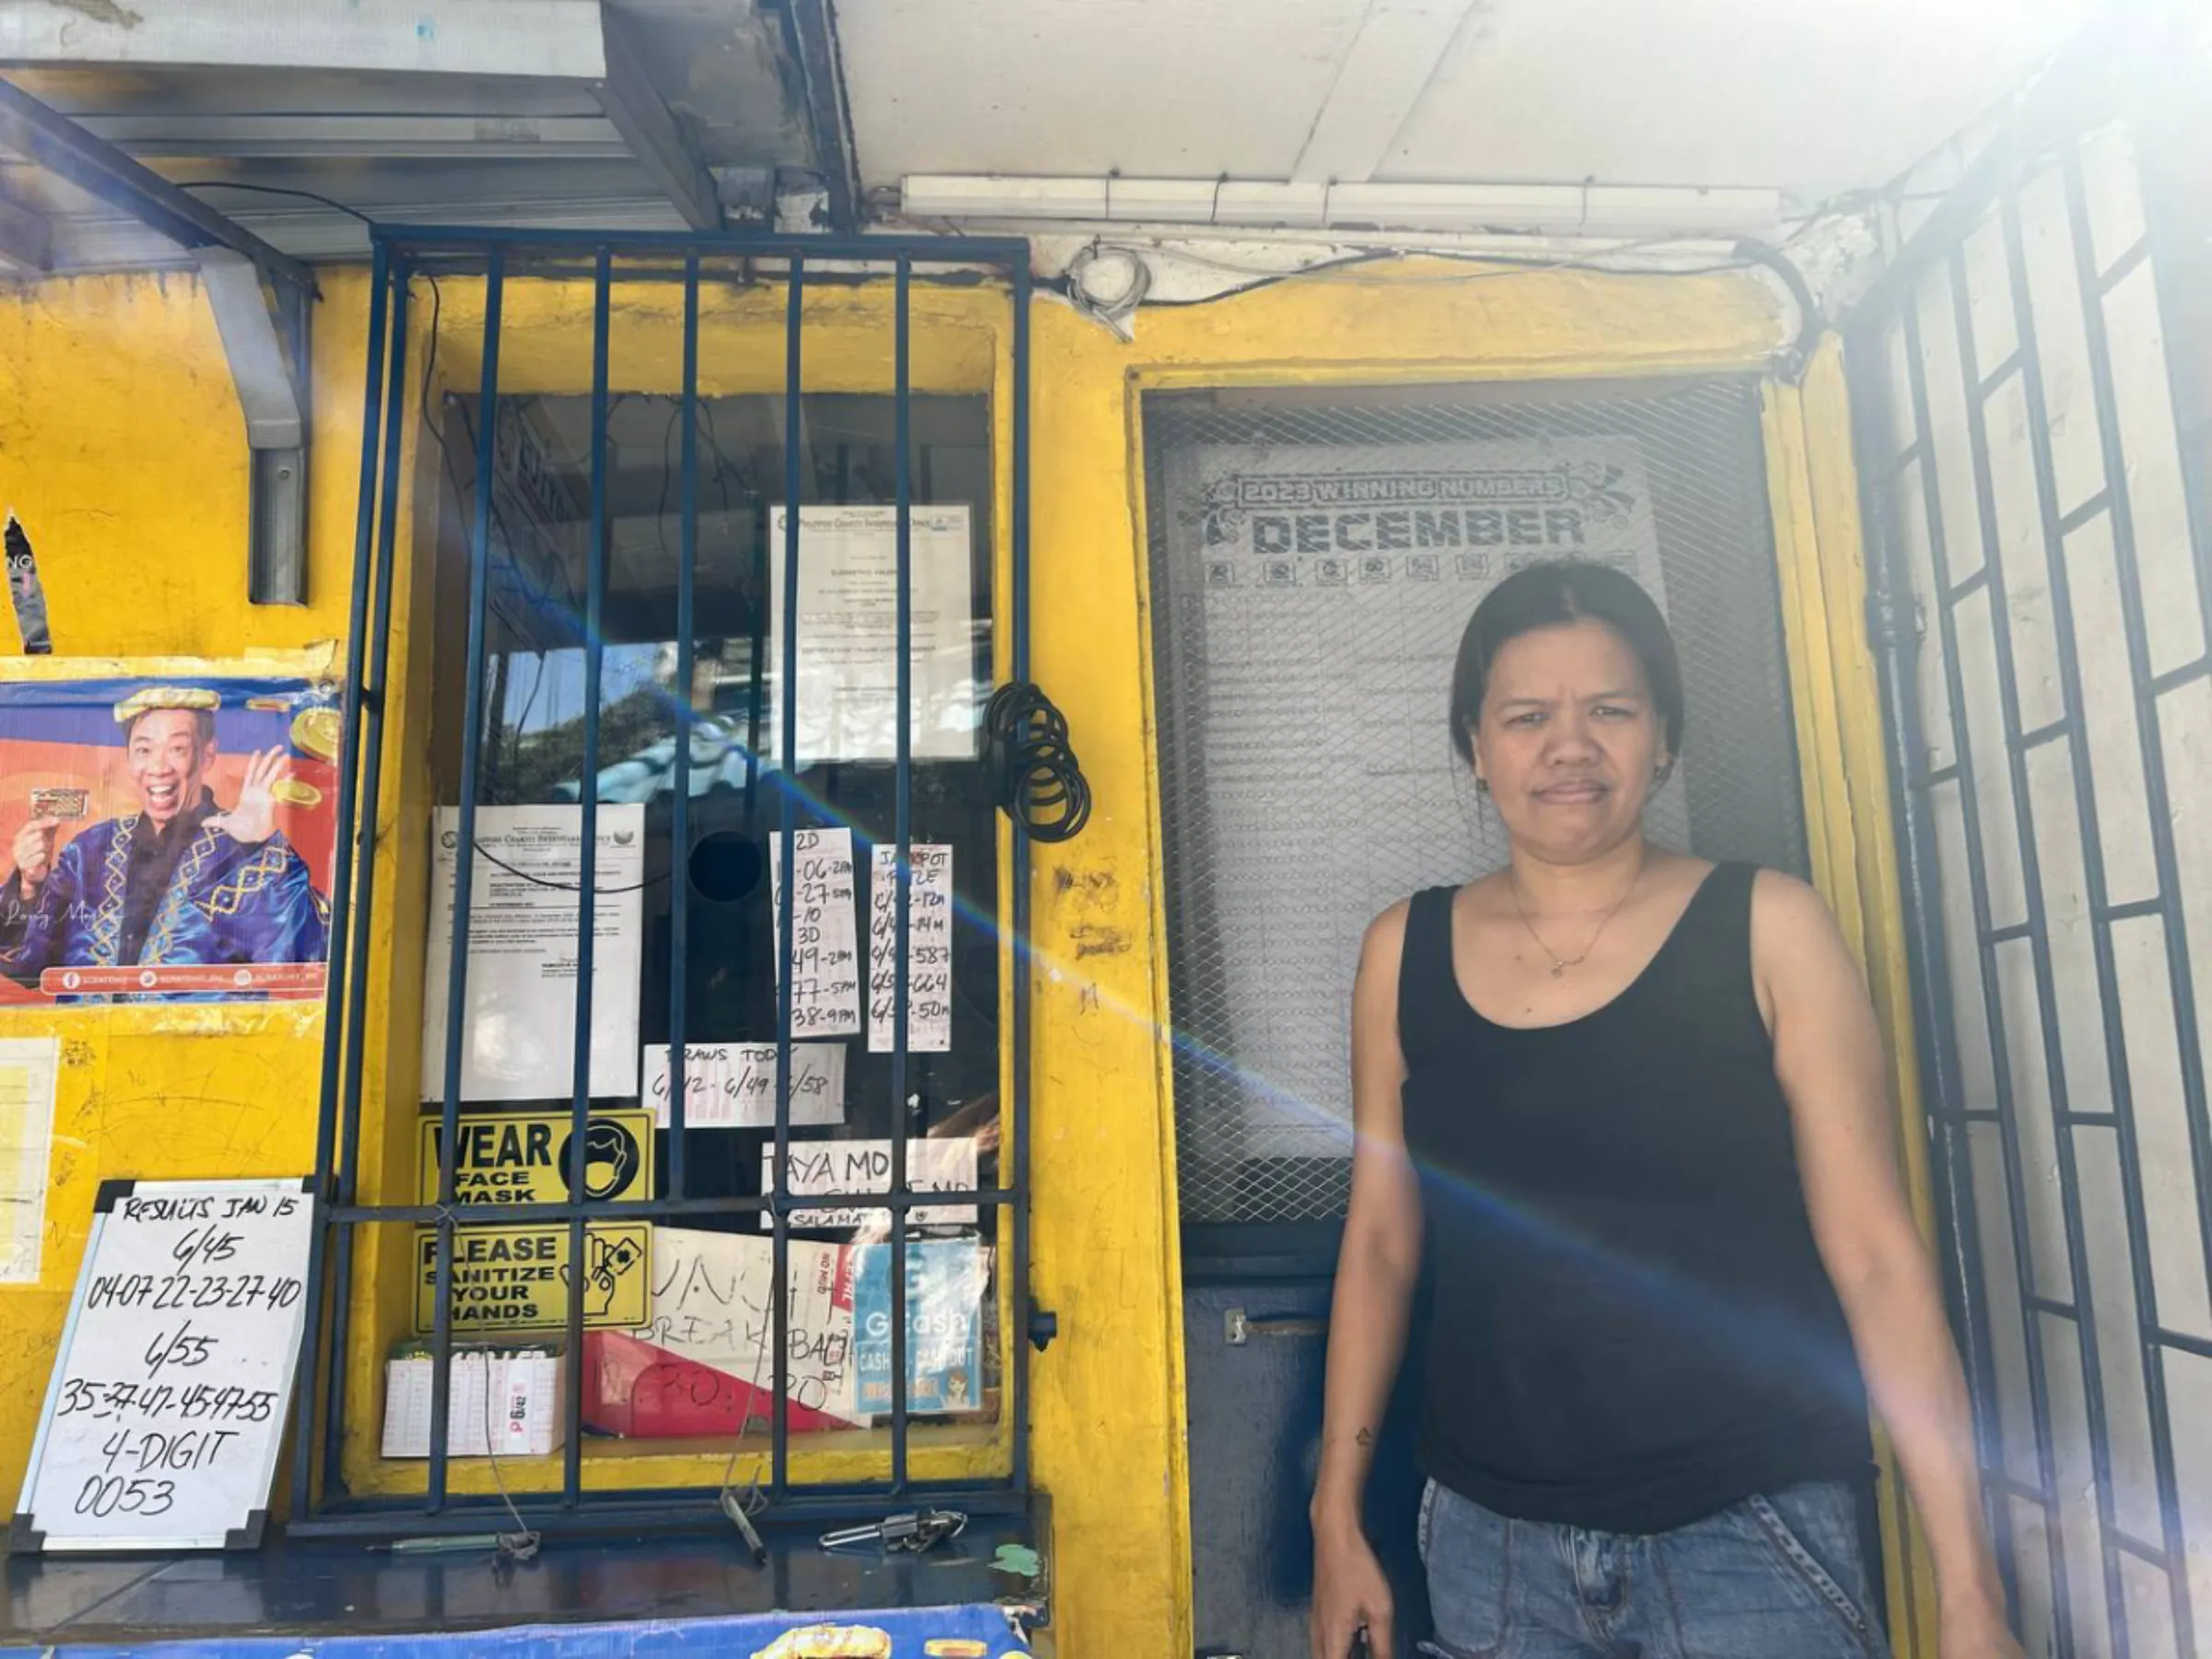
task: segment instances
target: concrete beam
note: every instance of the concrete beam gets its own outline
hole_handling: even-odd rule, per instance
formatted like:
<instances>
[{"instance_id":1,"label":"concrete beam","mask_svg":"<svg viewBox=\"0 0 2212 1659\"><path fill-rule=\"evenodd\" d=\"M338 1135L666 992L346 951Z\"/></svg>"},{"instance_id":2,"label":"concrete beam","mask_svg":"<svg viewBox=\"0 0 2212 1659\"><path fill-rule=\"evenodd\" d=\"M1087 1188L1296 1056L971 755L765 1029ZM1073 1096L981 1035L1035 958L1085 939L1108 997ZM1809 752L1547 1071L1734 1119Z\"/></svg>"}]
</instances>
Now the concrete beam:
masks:
<instances>
[{"instance_id":1,"label":"concrete beam","mask_svg":"<svg viewBox=\"0 0 2212 1659\"><path fill-rule=\"evenodd\" d=\"M824 182L829 229L843 234L858 229L864 204L834 10L829 0L793 0L783 8L787 43L800 68L812 145Z\"/></svg>"},{"instance_id":2,"label":"concrete beam","mask_svg":"<svg viewBox=\"0 0 2212 1659\"><path fill-rule=\"evenodd\" d=\"M603 15L605 73L594 88L606 116L641 165L692 229L710 231L723 229L722 208L715 182L649 77L628 32L629 25L610 10Z\"/></svg>"},{"instance_id":3,"label":"concrete beam","mask_svg":"<svg viewBox=\"0 0 2212 1659\"><path fill-rule=\"evenodd\" d=\"M18 203L0 197L0 267L29 277L41 276L52 270L52 226L42 216Z\"/></svg>"},{"instance_id":4,"label":"concrete beam","mask_svg":"<svg viewBox=\"0 0 2212 1659\"><path fill-rule=\"evenodd\" d=\"M254 604L303 604L306 599L306 482L309 423L303 383L309 303L296 291L265 295L260 274L249 260L226 249L208 249L199 254L201 277L218 324L245 422L251 463L248 554L248 597ZM288 358L272 303L282 310L298 369Z\"/></svg>"}]
</instances>

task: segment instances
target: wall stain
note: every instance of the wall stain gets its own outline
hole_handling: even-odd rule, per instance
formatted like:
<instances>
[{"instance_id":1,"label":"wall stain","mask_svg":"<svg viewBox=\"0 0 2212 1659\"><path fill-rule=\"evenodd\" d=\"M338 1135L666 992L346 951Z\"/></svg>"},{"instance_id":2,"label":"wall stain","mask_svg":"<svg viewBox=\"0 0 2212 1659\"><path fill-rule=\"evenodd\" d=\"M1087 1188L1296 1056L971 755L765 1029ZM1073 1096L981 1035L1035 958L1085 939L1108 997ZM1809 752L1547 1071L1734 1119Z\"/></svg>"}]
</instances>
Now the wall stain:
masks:
<instances>
[{"instance_id":1,"label":"wall stain","mask_svg":"<svg viewBox=\"0 0 2212 1659\"><path fill-rule=\"evenodd\" d=\"M57 7L76 12L95 22L133 30L144 22L143 14L121 5L117 0L49 0Z\"/></svg>"},{"instance_id":2,"label":"wall stain","mask_svg":"<svg viewBox=\"0 0 2212 1659\"><path fill-rule=\"evenodd\" d=\"M1112 869L1074 870L1059 866L1053 871L1053 882L1055 900L1065 900L1088 908L1109 906L1118 901L1118 878Z\"/></svg>"},{"instance_id":3,"label":"wall stain","mask_svg":"<svg viewBox=\"0 0 2212 1659\"><path fill-rule=\"evenodd\" d=\"M1077 960L1091 957L1125 955L1131 948L1131 939L1126 930L1085 923L1077 924L1069 930L1069 937L1075 947L1074 954Z\"/></svg>"}]
</instances>

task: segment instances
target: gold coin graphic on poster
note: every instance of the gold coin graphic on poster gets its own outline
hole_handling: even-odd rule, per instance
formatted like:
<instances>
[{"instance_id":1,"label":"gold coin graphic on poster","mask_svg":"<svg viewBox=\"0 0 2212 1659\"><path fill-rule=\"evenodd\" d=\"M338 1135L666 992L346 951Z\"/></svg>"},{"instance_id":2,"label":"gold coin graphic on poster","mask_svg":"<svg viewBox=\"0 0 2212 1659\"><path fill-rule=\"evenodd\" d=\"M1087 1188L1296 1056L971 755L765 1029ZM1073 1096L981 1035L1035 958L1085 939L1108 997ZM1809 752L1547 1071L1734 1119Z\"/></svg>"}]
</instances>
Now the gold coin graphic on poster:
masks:
<instances>
[{"instance_id":1,"label":"gold coin graphic on poster","mask_svg":"<svg viewBox=\"0 0 2212 1659\"><path fill-rule=\"evenodd\" d=\"M293 745L307 756L324 761L335 761L338 757L341 745L341 723L337 709L327 705L320 705L305 710L293 720L289 733Z\"/></svg>"}]
</instances>

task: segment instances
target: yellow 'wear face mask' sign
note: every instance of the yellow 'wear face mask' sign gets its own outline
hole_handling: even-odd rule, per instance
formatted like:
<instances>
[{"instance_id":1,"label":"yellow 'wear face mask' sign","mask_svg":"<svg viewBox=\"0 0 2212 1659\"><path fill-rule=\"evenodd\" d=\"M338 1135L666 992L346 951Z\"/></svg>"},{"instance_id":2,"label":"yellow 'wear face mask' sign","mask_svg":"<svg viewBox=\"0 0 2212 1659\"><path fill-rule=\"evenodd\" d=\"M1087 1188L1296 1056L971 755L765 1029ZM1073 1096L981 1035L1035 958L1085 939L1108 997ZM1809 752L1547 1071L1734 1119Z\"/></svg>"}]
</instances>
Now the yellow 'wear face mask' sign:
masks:
<instances>
[{"instance_id":1,"label":"yellow 'wear face mask' sign","mask_svg":"<svg viewBox=\"0 0 2212 1659\"><path fill-rule=\"evenodd\" d=\"M565 1109L549 1112L465 1112L457 1126L455 1198L461 1204L555 1204L566 1201L572 1113ZM653 1194L653 1114L645 1109L595 1110L587 1120L582 1198L596 1203L641 1200ZM421 1120L418 1171L418 1203L432 1204L439 1199L441 1120L433 1115Z\"/></svg>"},{"instance_id":2,"label":"yellow 'wear face mask' sign","mask_svg":"<svg viewBox=\"0 0 2212 1659\"><path fill-rule=\"evenodd\" d=\"M568 1319L571 1229L565 1222L456 1228L453 1245L452 1325L456 1336L566 1328ZM565 1111L464 1113L454 1135L455 1200L466 1206L561 1203L568 1198L572 1113ZM635 1328L649 1318L651 1228L648 1224L594 1221L585 1230L584 1320L587 1327ZM648 1110L618 1109L593 1112L585 1131L582 1197L594 1204L638 1201L653 1193L653 1118ZM418 1228L417 1329L424 1334L433 1329L436 1309L437 1228ZM417 1179L420 1202L438 1202L442 1124L433 1116L421 1122Z\"/></svg>"}]
</instances>

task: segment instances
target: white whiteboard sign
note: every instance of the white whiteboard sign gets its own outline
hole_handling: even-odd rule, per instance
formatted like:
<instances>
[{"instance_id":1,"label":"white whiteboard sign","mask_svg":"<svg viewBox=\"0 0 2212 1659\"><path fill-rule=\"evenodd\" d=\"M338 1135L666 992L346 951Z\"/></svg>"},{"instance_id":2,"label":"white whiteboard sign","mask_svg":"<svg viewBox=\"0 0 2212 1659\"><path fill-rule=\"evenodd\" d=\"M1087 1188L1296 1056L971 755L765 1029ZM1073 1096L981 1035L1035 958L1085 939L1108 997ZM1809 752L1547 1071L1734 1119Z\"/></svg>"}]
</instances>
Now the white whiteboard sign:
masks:
<instances>
[{"instance_id":1,"label":"white whiteboard sign","mask_svg":"<svg viewBox=\"0 0 2212 1659\"><path fill-rule=\"evenodd\" d=\"M289 1407L302 1329L314 1203L304 1181L118 1182L104 1184L9 1538L10 1552L257 1548Z\"/></svg>"}]
</instances>

